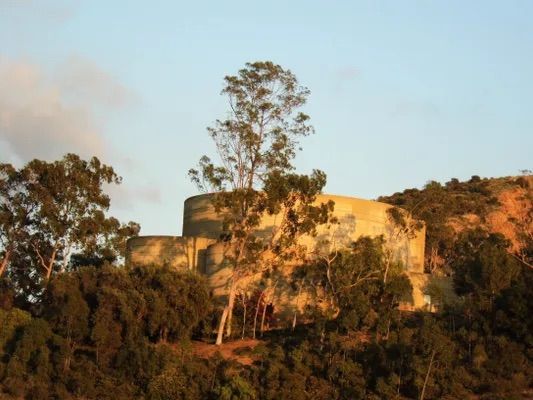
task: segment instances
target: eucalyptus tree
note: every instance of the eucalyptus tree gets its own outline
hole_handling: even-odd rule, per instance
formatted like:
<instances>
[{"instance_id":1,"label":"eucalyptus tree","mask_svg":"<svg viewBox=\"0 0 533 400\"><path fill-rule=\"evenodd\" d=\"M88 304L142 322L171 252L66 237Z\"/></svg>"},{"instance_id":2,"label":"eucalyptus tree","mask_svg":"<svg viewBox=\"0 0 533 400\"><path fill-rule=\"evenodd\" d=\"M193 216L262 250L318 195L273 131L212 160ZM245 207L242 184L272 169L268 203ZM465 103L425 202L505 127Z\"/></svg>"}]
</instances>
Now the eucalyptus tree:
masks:
<instances>
[{"instance_id":1,"label":"eucalyptus tree","mask_svg":"<svg viewBox=\"0 0 533 400\"><path fill-rule=\"evenodd\" d=\"M326 175L321 171L315 170L309 175L296 175L292 162L299 148L298 139L314 133L314 129L309 123L309 116L299 110L306 102L309 92L307 88L300 86L294 74L269 61L249 63L234 76L225 76L222 94L228 98L229 110L227 118L216 122L208 131L216 146L218 162L214 162L207 156L201 157L198 169L191 169L188 174L202 192L216 191L213 202L216 210L223 217L226 234L221 240L225 248L225 262L231 266L232 272L228 282L229 291L228 300L220 319L216 344L221 344L225 326L227 337L231 332L231 320L236 293L247 277L280 263L302 256L302 248L297 245L297 238L304 234L314 234L317 224L326 223L333 208L333 203L313 205L326 182ZM265 215L278 215L276 225L267 233L257 234L257 228Z\"/></svg>"},{"instance_id":2,"label":"eucalyptus tree","mask_svg":"<svg viewBox=\"0 0 533 400\"><path fill-rule=\"evenodd\" d=\"M36 291L42 282L48 282L53 272L63 272L72 264L80 265L93 263L114 262L121 259L124 254L126 237L137 235L140 229L139 225L133 222L122 224L116 218L106 215L110 205L110 199L103 189L106 184L119 184L121 179L110 166L103 164L95 157L86 161L74 154L67 154L63 159L51 162L34 159L18 170L9 164L0 164L0 273L4 272L10 263L13 271L12 276L19 284L20 288L33 286Z\"/></svg>"},{"instance_id":3,"label":"eucalyptus tree","mask_svg":"<svg viewBox=\"0 0 533 400\"><path fill-rule=\"evenodd\" d=\"M4 274L16 250L17 243L23 241L27 233L26 229L29 223L29 219L30 209L28 201L27 192L24 186L24 180L20 171L15 168L10 164L0 164L0 268L0 278Z\"/></svg>"},{"instance_id":4,"label":"eucalyptus tree","mask_svg":"<svg viewBox=\"0 0 533 400\"><path fill-rule=\"evenodd\" d=\"M95 244L101 234L106 234L110 224L105 214L110 205L110 198L103 190L104 184L119 184L121 179L110 166L103 164L95 157L87 161L74 154L67 154L63 159L49 163L41 160L32 160L24 168L31 201L34 205L31 238L31 246L42 270L45 280L49 279L54 270L65 271L73 251L81 251Z\"/></svg>"}]
</instances>

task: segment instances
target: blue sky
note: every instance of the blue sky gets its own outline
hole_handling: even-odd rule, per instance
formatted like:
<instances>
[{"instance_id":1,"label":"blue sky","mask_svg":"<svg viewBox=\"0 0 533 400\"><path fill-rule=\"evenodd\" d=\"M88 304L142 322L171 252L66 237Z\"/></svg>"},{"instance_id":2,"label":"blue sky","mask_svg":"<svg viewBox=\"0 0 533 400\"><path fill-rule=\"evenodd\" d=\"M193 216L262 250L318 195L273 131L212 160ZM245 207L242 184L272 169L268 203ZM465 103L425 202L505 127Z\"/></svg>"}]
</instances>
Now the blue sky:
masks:
<instances>
[{"instance_id":1,"label":"blue sky","mask_svg":"<svg viewBox=\"0 0 533 400\"><path fill-rule=\"evenodd\" d=\"M181 234L182 200L198 192L186 176L202 154L214 155L206 130L216 118L223 118L227 109L225 99L219 95L224 75L233 74L248 61L271 60L291 70L312 93L304 110L310 115L317 134L304 140L296 164L302 173L319 167L329 175L326 192L369 198L423 185L429 180L465 179L475 174L486 177L518 174L520 169L532 169L533 139L533 1L273 1L265 2L243 1L96 1L0 0L0 162L22 163L32 158L56 159L68 151L87 156L95 154L114 166L123 178L122 188L112 188L113 213L122 219L140 221L143 234Z\"/></svg>"}]
</instances>

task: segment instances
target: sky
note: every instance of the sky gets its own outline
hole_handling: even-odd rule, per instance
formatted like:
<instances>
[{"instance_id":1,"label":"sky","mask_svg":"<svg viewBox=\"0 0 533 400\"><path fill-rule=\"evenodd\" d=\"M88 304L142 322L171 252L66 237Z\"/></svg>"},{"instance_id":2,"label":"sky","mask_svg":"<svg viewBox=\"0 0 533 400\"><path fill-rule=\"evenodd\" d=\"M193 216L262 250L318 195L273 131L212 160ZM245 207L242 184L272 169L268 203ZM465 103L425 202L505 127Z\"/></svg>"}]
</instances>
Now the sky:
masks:
<instances>
[{"instance_id":1,"label":"sky","mask_svg":"<svg viewBox=\"0 0 533 400\"><path fill-rule=\"evenodd\" d=\"M106 188L112 197L111 213L124 221L139 221L144 235L181 235L183 199L199 193L186 174L204 154L216 156L206 128L227 115L228 105L221 93L224 76L236 74L247 62L270 60L292 71L311 94L304 110L309 115L317 133L301 141L302 149L295 162L299 173L321 168L329 178L324 192L372 199L413 187L421 187L431 180L467 179L473 175L488 177L515 175L533 167L533 1L323 1L305 0L235 1L25 0L0 0L0 161L20 166L34 158L54 160L71 151L85 157L97 156L123 176L123 184Z\"/></svg>"}]
</instances>

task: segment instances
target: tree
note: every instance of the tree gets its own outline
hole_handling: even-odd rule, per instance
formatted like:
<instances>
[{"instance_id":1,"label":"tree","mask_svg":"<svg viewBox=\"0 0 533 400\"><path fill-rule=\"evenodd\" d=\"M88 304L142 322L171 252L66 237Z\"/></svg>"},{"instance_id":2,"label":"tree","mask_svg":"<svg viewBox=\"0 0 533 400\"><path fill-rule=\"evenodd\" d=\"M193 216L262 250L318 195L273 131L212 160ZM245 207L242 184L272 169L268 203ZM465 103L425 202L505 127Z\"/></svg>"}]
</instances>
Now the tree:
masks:
<instances>
[{"instance_id":1,"label":"tree","mask_svg":"<svg viewBox=\"0 0 533 400\"><path fill-rule=\"evenodd\" d=\"M507 253L509 242L500 234L488 233L480 229L475 229L461 234L456 244L457 258L452 265L454 269L454 282L455 290L459 295L473 296L481 309L492 307L493 301L500 292L510 287L520 274L520 266L517 260Z\"/></svg>"},{"instance_id":2,"label":"tree","mask_svg":"<svg viewBox=\"0 0 533 400\"><path fill-rule=\"evenodd\" d=\"M351 244L351 249L336 251L328 258L324 257L320 258L302 268L306 278L315 289L316 298L323 302L330 318L336 320L338 326L344 329L356 330L363 325L372 325L382 320L383 330L387 336L393 315L397 310L398 303L410 293L411 287L407 278L402 272L402 265L398 263L393 264L387 258L385 245L383 236L372 238L363 236ZM387 274L389 279L384 279Z\"/></svg>"},{"instance_id":3,"label":"tree","mask_svg":"<svg viewBox=\"0 0 533 400\"><path fill-rule=\"evenodd\" d=\"M179 272L166 266L157 266L155 267L143 267L133 268L129 273L134 285L146 300L147 308L144 318L146 326L146 335L151 338L156 338L161 341L178 340L191 335L192 331L210 310L209 295L205 281L200 277L187 271Z\"/></svg>"},{"instance_id":4,"label":"tree","mask_svg":"<svg viewBox=\"0 0 533 400\"><path fill-rule=\"evenodd\" d=\"M228 336L231 332L231 319L236 294L244 279L279 262L286 262L302 255L302 249L296 245L296 239L303 234L313 234L317 224L325 222L333 207L333 203L314 206L313 203L325 184L327 176L321 171L316 170L310 175L295 174L292 162L298 148L298 138L313 134L313 128L308 124L309 116L297 110L306 103L309 90L301 86L292 72L270 62L250 62L234 76L226 76L222 94L228 97L230 112L227 119L217 121L208 131L215 143L220 163L215 165L207 155L201 158L198 170L190 169L189 175L202 191L215 191L214 204L216 211L223 216L227 234L223 240L226 251L226 261L232 266L232 273L228 283L229 288L228 301L221 316L216 343L221 344L225 325ZM263 236L257 234L256 229L265 215L279 215L279 223Z\"/></svg>"},{"instance_id":5,"label":"tree","mask_svg":"<svg viewBox=\"0 0 533 400\"><path fill-rule=\"evenodd\" d=\"M438 182L432 181L428 182L422 190L416 189L408 189L403 192L386 197L380 197L379 200L402 208L407 217L425 222L427 229L425 252L425 263L426 272L449 275L454 257L452 244L456 238L456 231L453 226L453 221L462 225L472 225L464 217L470 214L474 214L483 222L490 212L496 208L498 202L489 188L489 180L474 176L468 182L461 182L454 178L442 185ZM397 215L389 214L393 221L401 214L391 211Z\"/></svg>"},{"instance_id":6,"label":"tree","mask_svg":"<svg viewBox=\"0 0 533 400\"><path fill-rule=\"evenodd\" d=\"M121 179L110 166L103 164L95 157L87 161L74 154L68 154L61 160L50 162L34 159L19 170L8 164L0 164L0 253L1 257L0 274L6 270L10 262L20 269L16 275L19 281L25 276L31 280L48 282L53 272L63 272L68 268L72 258L76 265L101 264L105 261L114 262L123 258L126 238L139 234L140 226L135 223L121 224L117 219L106 215L111 200L103 189L105 184L119 184Z\"/></svg>"},{"instance_id":7,"label":"tree","mask_svg":"<svg viewBox=\"0 0 533 400\"><path fill-rule=\"evenodd\" d=\"M515 230L516 245L510 247L510 254L524 265L533 270L533 191L530 186L533 179L531 176L527 177L521 176L514 182L521 187L509 204L502 204L502 211L508 215L509 220L513 223Z\"/></svg>"},{"instance_id":8,"label":"tree","mask_svg":"<svg viewBox=\"0 0 533 400\"><path fill-rule=\"evenodd\" d=\"M82 160L75 154L67 154L62 160L49 163L39 160L33 160L24 167L31 200L34 205L33 225L31 244L34 251L44 272L45 280L49 279L56 266L61 271L65 271L73 251L82 249L91 244L106 226L105 211L109 208L110 199L102 190L103 184L120 183L121 179L117 176L112 167L102 164L95 156L89 161Z\"/></svg>"},{"instance_id":9,"label":"tree","mask_svg":"<svg viewBox=\"0 0 533 400\"><path fill-rule=\"evenodd\" d=\"M16 170L11 164L0 164L0 253L1 257L0 262L0 278L4 274L14 254L18 242L24 241L27 233L26 228L29 223L29 216L30 210L28 202L27 193L24 186L24 180L21 171Z\"/></svg>"},{"instance_id":10,"label":"tree","mask_svg":"<svg viewBox=\"0 0 533 400\"><path fill-rule=\"evenodd\" d=\"M47 293L47 298L45 302L46 308L45 313L49 323L55 330L60 335L65 339L65 347L63 365L62 367L64 372L69 370L73 356L77 349L81 347L89 332L89 308L83 297L79 287L79 281L78 276L66 274L61 279L53 280Z\"/></svg>"},{"instance_id":11,"label":"tree","mask_svg":"<svg viewBox=\"0 0 533 400\"><path fill-rule=\"evenodd\" d=\"M389 270L398 258L395 254L399 243L406 242L406 245L409 246L409 241L415 238L417 234L424 228L424 224L422 221L414 219L411 213L398 207L391 207L386 211L389 224L386 240L383 247L384 250L385 270L383 277L383 282L386 283L387 281ZM402 262L408 263L408 256L404 255Z\"/></svg>"}]
</instances>

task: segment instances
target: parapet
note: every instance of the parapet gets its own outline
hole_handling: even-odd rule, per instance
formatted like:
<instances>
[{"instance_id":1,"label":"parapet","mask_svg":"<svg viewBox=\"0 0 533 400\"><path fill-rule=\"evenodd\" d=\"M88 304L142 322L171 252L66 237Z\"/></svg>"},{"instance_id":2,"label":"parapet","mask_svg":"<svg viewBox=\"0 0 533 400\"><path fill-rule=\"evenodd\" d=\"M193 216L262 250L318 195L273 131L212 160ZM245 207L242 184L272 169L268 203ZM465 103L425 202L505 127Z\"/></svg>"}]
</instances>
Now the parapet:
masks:
<instances>
[{"instance_id":1,"label":"parapet","mask_svg":"<svg viewBox=\"0 0 533 400\"><path fill-rule=\"evenodd\" d=\"M310 253L329 250L322 247L326 243L330 243L330 251L333 244L338 248L345 247L362 236L368 236L375 237L383 234L386 241L394 248L395 258L403 263L409 271L423 272L423 268L425 241L425 226L413 236L408 238L396 234L387 212L392 206L385 203L338 195L323 194L316 197L316 204L324 203L332 200L335 204L333 215L340 221L337 225L329 227L321 226L317 229L318 233L316 237L304 237L299 241L305 245ZM215 240L219 239L224 233L223 226L223 216L217 213L212 202L214 194L204 194L188 198L184 204L183 231L184 236L209 238ZM276 215L264 217L257 229L256 236L267 236L279 225L281 216Z\"/></svg>"},{"instance_id":2,"label":"parapet","mask_svg":"<svg viewBox=\"0 0 533 400\"><path fill-rule=\"evenodd\" d=\"M424 291L429 278L424 272L425 227L411 235L400 234L390 219L387 211L393 206L384 203L345 196L325 194L317 196L316 204L333 201L335 205L333 215L338 220L337 224L322 225L318 227L316 236L305 236L300 239L300 244L305 245L310 258L318 254L325 255L336 249L345 248L362 236L376 237L382 235L386 244L396 260L402 263L413 286L413 298L408 302L407 307L416 309L426 307L428 303ZM186 199L184 205L183 236L145 236L130 238L127 243L126 262L130 265L168 265L173 268L194 270L206 276L215 296L223 296L228 292L227 284L231 273L230 266L222 262L227 249L219 239L224 236L223 224L224 216L217 213L213 205L213 194L203 194ZM296 295L289 285L284 287L279 286L277 302L279 312L294 308L293 300ZM281 215L271 215L263 218L255 233L259 237L263 236L268 237L280 224ZM292 267L288 265L285 273L289 274Z\"/></svg>"},{"instance_id":3,"label":"parapet","mask_svg":"<svg viewBox=\"0 0 533 400\"><path fill-rule=\"evenodd\" d=\"M204 273L203 267L205 264L205 250L214 240L198 237L168 236L140 236L131 238L127 241L126 250L126 263L129 265L167 265L173 268L194 270Z\"/></svg>"}]
</instances>

